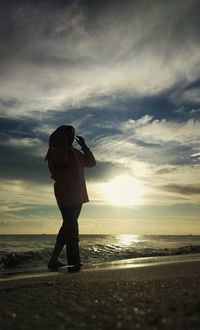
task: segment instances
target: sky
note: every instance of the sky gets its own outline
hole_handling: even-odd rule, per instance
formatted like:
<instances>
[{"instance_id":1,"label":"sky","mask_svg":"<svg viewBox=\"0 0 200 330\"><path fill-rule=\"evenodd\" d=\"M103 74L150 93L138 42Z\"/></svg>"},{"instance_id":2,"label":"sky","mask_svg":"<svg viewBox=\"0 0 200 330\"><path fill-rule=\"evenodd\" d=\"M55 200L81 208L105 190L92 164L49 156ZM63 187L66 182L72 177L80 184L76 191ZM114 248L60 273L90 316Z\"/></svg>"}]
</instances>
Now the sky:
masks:
<instances>
[{"instance_id":1,"label":"sky","mask_svg":"<svg viewBox=\"0 0 200 330\"><path fill-rule=\"evenodd\" d=\"M97 166L85 171L90 202L84 205L79 221L81 234L200 234L200 47L199 20L200 4L199 0L144 0L136 1L132 0L28 1L0 0L0 149L1 154L0 171L0 232L9 234L18 233L56 233L61 223L61 217L54 198L53 185L46 164L43 159L48 147L48 136L60 125L73 125L77 133L85 138L97 161ZM73 147L80 148L75 142Z\"/></svg>"}]
</instances>

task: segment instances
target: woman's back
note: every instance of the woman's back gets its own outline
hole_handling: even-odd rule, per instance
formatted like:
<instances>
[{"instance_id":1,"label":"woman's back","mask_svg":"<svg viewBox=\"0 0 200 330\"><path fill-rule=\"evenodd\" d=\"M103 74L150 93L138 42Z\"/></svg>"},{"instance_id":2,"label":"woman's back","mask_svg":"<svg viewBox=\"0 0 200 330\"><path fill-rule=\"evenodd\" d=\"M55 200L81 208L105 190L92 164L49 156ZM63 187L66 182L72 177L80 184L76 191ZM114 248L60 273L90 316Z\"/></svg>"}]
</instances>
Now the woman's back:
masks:
<instances>
[{"instance_id":1,"label":"woman's back","mask_svg":"<svg viewBox=\"0 0 200 330\"><path fill-rule=\"evenodd\" d=\"M48 154L48 163L49 169L51 173L51 177L55 180L54 189L57 202L59 206L75 205L85 203L89 201L87 192L86 187L84 173L84 167L91 167L96 164L95 160L89 148L84 154L80 151L72 147L61 146L63 147L50 148Z\"/></svg>"}]
</instances>

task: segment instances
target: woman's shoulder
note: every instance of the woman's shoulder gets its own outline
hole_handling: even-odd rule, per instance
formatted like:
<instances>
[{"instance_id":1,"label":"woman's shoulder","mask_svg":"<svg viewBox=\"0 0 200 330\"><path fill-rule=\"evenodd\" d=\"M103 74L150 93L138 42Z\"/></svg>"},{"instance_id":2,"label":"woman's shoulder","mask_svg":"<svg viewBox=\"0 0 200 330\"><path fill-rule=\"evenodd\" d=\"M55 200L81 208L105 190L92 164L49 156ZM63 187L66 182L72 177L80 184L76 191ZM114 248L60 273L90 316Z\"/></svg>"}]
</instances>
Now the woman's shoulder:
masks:
<instances>
[{"instance_id":1,"label":"woman's shoulder","mask_svg":"<svg viewBox=\"0 0 200 330\"><path fill-rule=\"evenodd\" d=\"M48 152L48 156L47 158L49 162L52 162L56 164L66 162L68 158L68 155L67 148L62 146L57 146L59 147L53 147L49 148Z\"/></svg>"},{"instance_id":2,"label":"woman's shoulder","mask_svg":"<svg viewBox=\"0 0 200 330\"><path fill-rule=\"evenodd\" d=\"M73 147L75 154L79 157L83 157L83 153L79 150Z\"/></svg>"},{"instance_id":3,"label":"woman's shoulder","mask_svg":"<svg viewBox=\"0 0 200 330\"><path fill-rule=\"evenodd\" d=\"M56 147L51 147L50 146L49 151L53 153L62 152L66 152L67 151L67 147L65 146L54 146Z\"/></svg>"}]
</instances>

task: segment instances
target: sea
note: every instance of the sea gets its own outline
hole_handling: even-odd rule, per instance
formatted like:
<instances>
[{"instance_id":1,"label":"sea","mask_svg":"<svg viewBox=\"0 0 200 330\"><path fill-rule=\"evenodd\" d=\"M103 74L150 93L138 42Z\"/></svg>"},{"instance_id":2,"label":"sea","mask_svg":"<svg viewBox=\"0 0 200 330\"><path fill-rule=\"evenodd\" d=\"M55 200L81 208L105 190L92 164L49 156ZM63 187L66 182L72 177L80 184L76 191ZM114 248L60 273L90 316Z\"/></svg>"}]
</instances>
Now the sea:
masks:
<instances>
[{"instance_id":1,"label":"sea","mask_svg":"<svg viewBox=\"0 0 200 330\"><path fill-rule=\"evenodd\" d=\"M83 266L98 265L105 262L109 262L127 259L160 256L165 256L200 253L200 235L114 235L80 235L80 249L81 259ZM47 264L53 249L54 244L56 239L56 235L50 235L44 234L42 235L0 235L0 277L4 278L20 273L37 270L47 269ZM65 247L59 257L62 262L66 263L66 253Z\"/></svg>"}]
</instances>

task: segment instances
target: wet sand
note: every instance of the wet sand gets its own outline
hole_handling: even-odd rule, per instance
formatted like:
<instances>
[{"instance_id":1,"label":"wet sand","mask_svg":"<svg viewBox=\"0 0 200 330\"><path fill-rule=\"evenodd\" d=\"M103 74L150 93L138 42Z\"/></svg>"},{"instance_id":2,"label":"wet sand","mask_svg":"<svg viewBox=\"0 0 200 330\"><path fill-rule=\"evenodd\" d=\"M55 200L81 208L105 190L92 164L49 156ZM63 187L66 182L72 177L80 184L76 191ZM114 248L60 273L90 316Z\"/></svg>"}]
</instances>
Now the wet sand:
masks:
<instances>
[{"instance_id":1,"label":"wet sand","mask_svg":"<svg viewBox=\"0 0 200 330\"><path fill-rule=\"evenodd\" d=\"M64 271L59 273L39 274L35 277L17 278L0 282L0 315L1 329L98 329L177 329L186 330L200 329L200 255L193 258L189 256L185 259L178 256L165 258L157 258L160 262L153 261L140 263L138 267L135 263L125 261L100 267L96 269L85 269L79 273L69 274Z\"/></svg>"}]
</instances>

